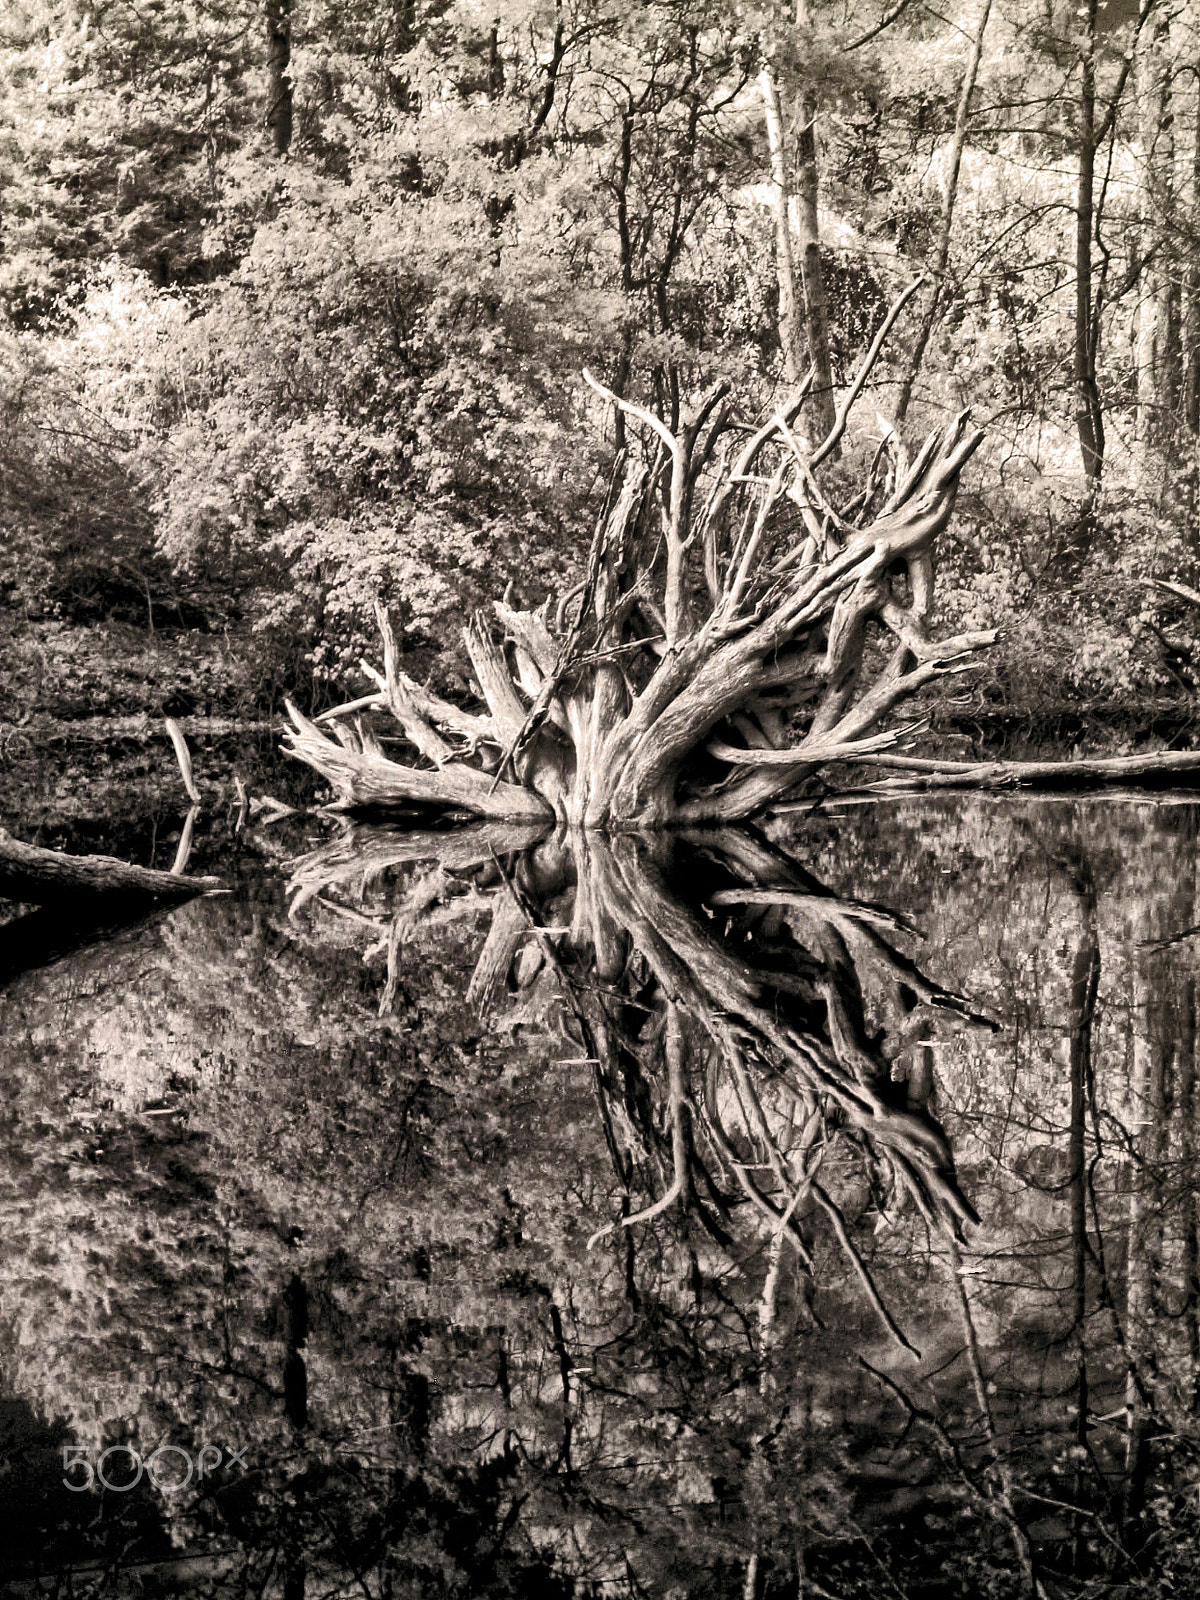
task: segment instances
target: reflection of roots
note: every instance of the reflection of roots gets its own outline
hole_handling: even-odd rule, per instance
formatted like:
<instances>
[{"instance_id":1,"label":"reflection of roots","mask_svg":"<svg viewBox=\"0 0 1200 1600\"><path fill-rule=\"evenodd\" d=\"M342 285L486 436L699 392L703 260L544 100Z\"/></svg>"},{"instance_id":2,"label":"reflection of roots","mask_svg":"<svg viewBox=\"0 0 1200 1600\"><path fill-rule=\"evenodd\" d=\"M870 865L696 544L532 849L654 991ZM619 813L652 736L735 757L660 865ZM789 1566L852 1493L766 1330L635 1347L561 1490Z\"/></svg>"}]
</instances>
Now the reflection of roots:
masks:
<instances>
[{"instance_id":1,"label":"reflection of roots","mask_svg":"<svg viewBox=\"0 0 1200 1600\"><path fill-rule=\"evenodd\" d=\"M668 1001L665 1052L668 1070L668 1112L671 1129L673 1176L670 1187L657 1201L635 1214L622 1216L621 1223L626 1227L648 1221L667 1210L685 1195L688 1178L689 1148L685 1121L687 1098L685 1074L684 1039L678 1006ZM589 1250L606 1234L611 1232L616 1225L608 1224L594 1234L588 1242Z\"/></svg>"},{"instance_id":2,"label":"reflection of roots","mask_svg":"<svg viewBox=\"0 0 1200 1600\"><path fill-rule=\"evenodd\" d=\"M425 920L491 911L491 925L472 978L469 996L486 1009L511 985L527 1014L534 994L559 1007L564 1028L590 1063L609 1154L627 1197L623 1215L594 1234L589 1243L675 1210L694 1217L724 1248L732 1245L734 1213L746 1206L770 1240L789 1240L807 1274L813 1271L811 1228L823 1216L881 1320L900 1344L912 1350L884 1303L853 1233L865 1189L882 1217L913 1205L931 1230L956 1237L976 1215L957 1183L950 1143L929 1109L930 1078L902 1070L903 1051L939 1011L977 1022L960 999L928 981L887 935L902 924L882 907L834 898L787 855L749 833L707 832L609 838L482 827L438 835L359 833L302 862L293 881L298 904L322 888L435 856L439 867L414 879L396 907L387 941L391 1003L400 946ZM628 1202L633 1167L652 1194L640 1209ZM869 1028L862 979L868 977L882 1025Z\"/></svg>"}]
</instances>

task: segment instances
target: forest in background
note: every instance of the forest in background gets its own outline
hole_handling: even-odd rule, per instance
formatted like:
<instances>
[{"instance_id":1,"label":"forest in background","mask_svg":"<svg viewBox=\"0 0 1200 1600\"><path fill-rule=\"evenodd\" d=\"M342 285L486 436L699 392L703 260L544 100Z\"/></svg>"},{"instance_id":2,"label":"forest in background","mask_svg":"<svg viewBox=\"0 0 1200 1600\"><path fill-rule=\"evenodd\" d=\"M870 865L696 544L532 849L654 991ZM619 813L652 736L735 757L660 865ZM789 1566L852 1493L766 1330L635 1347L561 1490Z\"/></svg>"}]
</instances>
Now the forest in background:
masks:
<instances>
[{"instance_id":1,"label":"forest in background","mask_svg":"<svg viewBox=\"0 0 1200 1600\"><path fill-rule=\"evenodd\" d=\"M950 630L1000 625L1004 639L968 688L956 687L963 718L1012 717L1053 738L1066 705L1096 712L1120 749L1169 709L1182 728L1195 684L1190 603L1152 581L1195 585L1200 406L1200 126L1196 17L1185 4L978 2L942 13L925 5L616 3L227 0L99 4L11 4L0 27L0 602L5 610L4 720L138 710L248 710L287 688L319 702L362 690L355 668L380 597L391 609L409 668L450 693L470 691L456 640L469 609L510 584L513 603L532 606L574 582L616 448L650 448L580 377L586 364L614 391L676 424L690 400L724 377L747 418L781 402L810 365L818 377L800 427L821 436L833 399L898 291L926 273L874 372L857 435L833 470L851 490L893 428L914 439L966 405L986 432L940 552L939 611Z\"/></svg>"}]
</instances>

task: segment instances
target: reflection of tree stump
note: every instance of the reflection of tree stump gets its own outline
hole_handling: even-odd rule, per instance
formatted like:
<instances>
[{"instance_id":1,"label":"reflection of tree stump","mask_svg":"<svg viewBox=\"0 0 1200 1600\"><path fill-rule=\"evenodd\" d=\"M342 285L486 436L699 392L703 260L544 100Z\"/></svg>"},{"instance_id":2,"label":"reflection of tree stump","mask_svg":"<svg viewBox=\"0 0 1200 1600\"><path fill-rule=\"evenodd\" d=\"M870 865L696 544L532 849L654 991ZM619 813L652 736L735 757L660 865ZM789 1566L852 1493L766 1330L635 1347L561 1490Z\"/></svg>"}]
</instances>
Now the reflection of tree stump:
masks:
<instances>
[{"instance_id":1,"label":"reflection of tree stump","mask_svg":"<svg viewBox=\"0 0 1200 1600\"><path fill-rule=\"evenodd\" d=\"M933 1230L954 1236L976 1215L957 1183L950 1145L929 1107L930 1079L909 1081L895 1067L940 1014L978 1022L962 1000L927 979L893 939L908 926L881 906L836 898L789 856L756 835L731 831L604 835L558 832L537 837L481 826L448 834L402 835L356 830L296 865L294 910L320 892L335 911L337 885L376 875L386 865L441 857L441 872L417 875L394 907L389 964L421 922L491 910L492 922L470 988L479 1003L495 1005L510 985L527 1011L536 991L590 1064L609 1153L628 1202L592 1241L672 1212L690 1218L726 1248L746 1215L757 1232L789 1241L805 1273L812 1273L812 1230L828 1227L892 1335L908 1348L854 1240L855 1222L868 1198L880 1214L911 1204ZM868 1026L864 984L886 1016L882 1034ZM648 1194L644 1202L632 1192L635 1170Z\"/></svg>"},{"instance_id":2,"label":"reflection of tree stump","mask_svg":"<svg viewBox=\"0 0 1200 1600\"><path fill-rule=\"evenodd\" d=\"M471 715L431 694L402 673L387 616L380 610L384 671L366 667L377 692L327 715L337 742L292 707L291 752L327 777L342 804L456 808L482 817L551 817L585 828L647 827L672 821L726 822L749 817L826 762L887 748L905 731L886 726L896 705L994 639L989 632L936 641L929 636L934 543L950 517L961 470L983 438L963 414L932 434L912 463L894 434L882 444L857 494L836 511L815 476L842 440L849 411L911 289L894 305L849 389L830 434L814 448L794 431L809 385L761 428L747 428L732 419L723 383L710 390L675 428L588 380L611 403L643 424L646 464L621 459L595 534L582 584L536 614L495 606L501 640L482 616L468 626L464 640L487 712ZM408 763L386 759L373 731L350 714L386 707L412 750Z\"/></svg>"}]
</instances>

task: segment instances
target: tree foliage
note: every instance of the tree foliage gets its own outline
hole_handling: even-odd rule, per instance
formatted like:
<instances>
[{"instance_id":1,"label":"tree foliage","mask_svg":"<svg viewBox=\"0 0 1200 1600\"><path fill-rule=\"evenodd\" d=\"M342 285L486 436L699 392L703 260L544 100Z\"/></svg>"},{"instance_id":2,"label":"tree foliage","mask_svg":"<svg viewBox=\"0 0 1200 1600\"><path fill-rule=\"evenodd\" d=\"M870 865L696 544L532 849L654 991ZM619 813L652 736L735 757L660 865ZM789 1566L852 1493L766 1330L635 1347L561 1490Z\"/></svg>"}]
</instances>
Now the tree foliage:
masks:
<instances>
[{"instance_id":1,"label":"tree foliage","mask_svg":"<svg viewBox=\"0 0 1200 1600\"><path fill-rule=\"evenodd\" d=\"M991 573L1002 609L1056 632L1047 590L1069 585L1097 667L1053 669L1061 686L1159 687L1177 681L1159 636L1171 618L1134 595L1142 577L1194 578L1195 274L1193 22L1182 7L1042 8L966 6L944 17L926 8L792 6L537 0L286 8L287 66L271 54L283 15L248 0L91 8L66 0L28 0L7 12L0 41L4 237L0 291L7 321L4 403L30 471L51 455L74 517L127 574L128 594L90 579L97 608L183 585L202 619L252 623L325 672L343 671L357 658L376 597L397 610L405 647L463 688L453 641L463 604L512 581L517 604L535 604L577 574L596 496L627 429L581 387L582 366L674 427L688 396L725 377L749 417L772 405L784 372L770 161L759 78L767 66L780 93L786 160L814 174L834 385L844 384L885 303L923 268L938 269L873 383L884 416L910 378L917 429L971 404L986 428L972 532L948 557L964 579L956 623ZM18 604L71 546L55 501L20 513ZM54 407L31 406L30 372L53 376ZM50 413L66 404L86 407L87 430ZM286 87L291 134L270 119ZM121 504L117 520L91 516L97 498ZM135 427L123 396L141 386ZM975 33L983 43L964 99Z\"/></svg>"}]
</instances>

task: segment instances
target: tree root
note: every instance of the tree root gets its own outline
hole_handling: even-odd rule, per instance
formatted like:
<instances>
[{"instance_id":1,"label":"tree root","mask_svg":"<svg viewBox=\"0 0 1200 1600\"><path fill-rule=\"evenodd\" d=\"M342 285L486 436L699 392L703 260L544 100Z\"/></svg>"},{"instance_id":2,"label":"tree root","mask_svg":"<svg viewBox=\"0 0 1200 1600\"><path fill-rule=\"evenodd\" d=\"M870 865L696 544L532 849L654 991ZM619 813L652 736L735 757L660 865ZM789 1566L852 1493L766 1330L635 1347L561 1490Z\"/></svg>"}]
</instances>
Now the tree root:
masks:
<instances>
[{"instance_id":1,"label":"tree root","mask_svg":"<svg viewBox=\"0 0 1200 1600\"><path fill-rule=\"evenodd\" d=\"M584 374L595 391L642 427L643 460L621 456L594 533L582 583L535 613L498 604L471 619L463 637L485 711L458 709L405 677L386 610L377 606L384 669L363 665L376 690L325 714L333 739L291 707L290 752L323 773L344 807L446 808L492 819L548 816L573 827L619 831L674 823L740 821L789 794L825 763L875 755L916 730L886 725L897 704L949 673L961 672L996 636L988 631L939 641L929 635L934 543L950 517L961 471L982 440L965 412L932 434L911 464L894 432L876 455L865 484L840 513L826 498L816 472L840 444L851 407L876 362L904 295L885 319L839 407L831 435L811 449L793 431L808 388L730 451L733 423L719 383L675 427ZM349 719L387 707L414 755L410 764L388 760L370 728ZM891 651L870 669L872 636L891 640Z\"/></svg>"}]
</instances>

